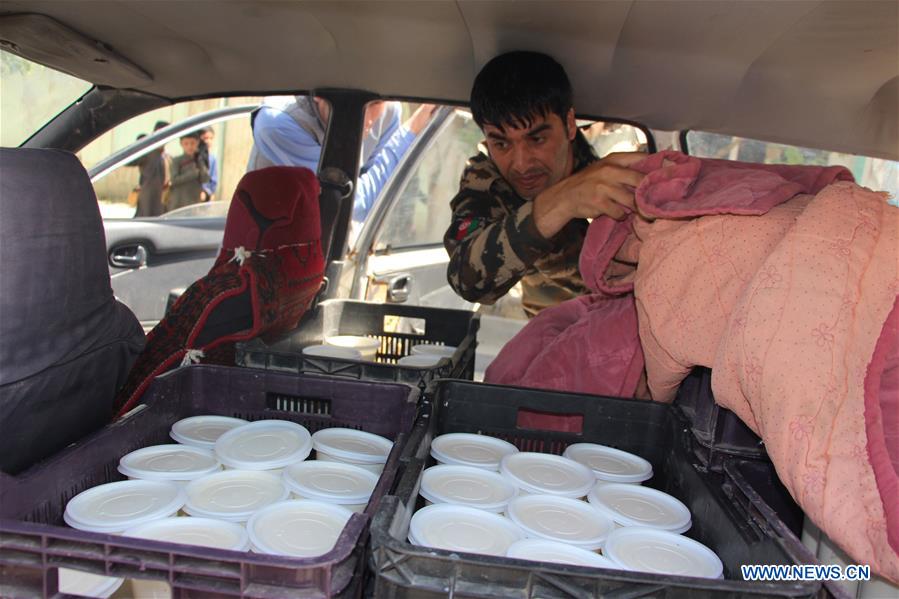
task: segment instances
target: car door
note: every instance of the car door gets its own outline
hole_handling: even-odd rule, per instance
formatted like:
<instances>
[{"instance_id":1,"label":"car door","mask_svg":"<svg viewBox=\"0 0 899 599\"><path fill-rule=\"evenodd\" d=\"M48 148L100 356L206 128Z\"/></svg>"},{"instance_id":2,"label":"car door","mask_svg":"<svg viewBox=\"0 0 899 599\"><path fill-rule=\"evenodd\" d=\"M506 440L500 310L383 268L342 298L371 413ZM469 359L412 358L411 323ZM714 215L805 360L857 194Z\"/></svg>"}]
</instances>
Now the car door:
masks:
<instances>
[{"instance_id":1,"label":"car door","mask_svg":"<svg viewBox=\"0 0 899 599\"><path fill-rule=\"evenodd\" d=\"M451 216L449 201L458 189L458 180L467 160L483 136L468 112L450 107L443 107L385 190L376 210L363 228L353 254L356 260L356 275L352 296L374 301L471 310L477 306L462 299L450 288L446 280L447 255L441 239Z\"/></svg>"},{"instance_id":2,"label":"car door","mask_svg":"<svg viewBox=\"0 0 899 599\"><path fill-rule=\"evenodd\" d=\"M163 317L170 299L208 272L218 251L222 239L231 191L246 165L246 156L232 156L248 145L223 142L212 146L219 156L218 167L240 172L219 173L219 184L215 201L193 204L153 217L134 217L135 209L122 195L133 195L138 173L135 165L143 156L163 150L171 153L177 151L179 138L184 134L211 127L220 131L219 137L225 137L226 131L235 142L245 138L246 133L237 136L234 125L249 130L249 115L257 104L241 104L196 114L165 127L125 147L95 164L89 171L99 201L106 234L107 254L112 286L115 296L133 311L146 329L151 328Z\"/></svg>"}]
</instances>

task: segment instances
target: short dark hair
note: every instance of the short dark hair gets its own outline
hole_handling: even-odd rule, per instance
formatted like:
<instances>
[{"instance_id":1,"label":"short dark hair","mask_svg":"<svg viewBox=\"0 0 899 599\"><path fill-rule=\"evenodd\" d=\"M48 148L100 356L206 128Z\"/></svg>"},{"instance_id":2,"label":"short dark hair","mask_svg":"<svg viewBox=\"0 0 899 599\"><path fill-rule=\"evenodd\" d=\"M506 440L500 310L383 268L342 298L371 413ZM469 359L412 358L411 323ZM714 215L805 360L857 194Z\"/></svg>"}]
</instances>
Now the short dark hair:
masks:
<instances>
[{"instance_id":1,"label":"short dark hair","mask_svg":"<svg viewBox=\"0 0 899 599\"><path fill-rule=\"evenodd\" d=\"M160 120L155 123L154 128L154 132L166 127L169 126L170 123L166 121Z\"/></svg>"},{"instance_id":2,"label":"short dark hair","mask_svg":"<svg viewBox=\"0 0 899 599\"><path fill-rule=\"evenodd\" d=\"M201 140L200 139L200 133L196 131L191 131L180 136L180 140L189 139Z\"/></svg>"},{"instance_id":3,"label":"short dark hair","mask_svg":"<svg viewBox=\"0 0 899 599\"><path fill-rule=\"evenodd\" d=\"M535 118L555 113L564 121L573 104L573 93L571 85L563 67L551 57L545 54L528 51L513 51L495 57L484 66L476 77L471 91L470 106L474 120L482 129L487 124L502 127L512 126L516 128L529 127Z\"/></svg>"}]
</instances>

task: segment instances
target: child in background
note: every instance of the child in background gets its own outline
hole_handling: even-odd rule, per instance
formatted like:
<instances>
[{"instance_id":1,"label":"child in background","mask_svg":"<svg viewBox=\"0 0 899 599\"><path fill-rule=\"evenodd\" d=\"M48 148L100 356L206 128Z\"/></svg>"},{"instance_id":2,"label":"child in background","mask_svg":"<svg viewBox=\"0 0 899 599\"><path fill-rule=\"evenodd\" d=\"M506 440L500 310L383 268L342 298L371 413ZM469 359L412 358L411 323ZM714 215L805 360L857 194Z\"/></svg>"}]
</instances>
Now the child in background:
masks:
<instances>
[{"instance_id":1,"label":"child in background","mask_svg":"<svg viewBox=\"0 0 899 599\"><path fill-rule=\"evenodd\" d=\"M171 168L171 186L168 200L167 211L172 210L200 202L203 189L203 184L209 181L209 174L208 165L200 159L198 152L200 137L197 132L192 132L180 137L180 143L184 153L173 160Z\"/></svg>"}]
</instances>

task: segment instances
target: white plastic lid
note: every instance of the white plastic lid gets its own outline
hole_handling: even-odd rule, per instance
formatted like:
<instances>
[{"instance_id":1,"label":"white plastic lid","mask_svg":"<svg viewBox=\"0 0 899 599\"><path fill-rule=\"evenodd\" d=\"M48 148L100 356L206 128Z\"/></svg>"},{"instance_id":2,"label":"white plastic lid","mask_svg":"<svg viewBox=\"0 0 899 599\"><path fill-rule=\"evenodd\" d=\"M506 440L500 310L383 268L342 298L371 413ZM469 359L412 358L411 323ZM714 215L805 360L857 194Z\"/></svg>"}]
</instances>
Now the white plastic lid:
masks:
<instances>
[{"instance_id":1,"label":"white plastic lid","mask_svg":"<svg viewBox=\"0 0 899 599\"><path fill-rule=\"evenodd\" d=\"M441 345L420 344L412 347L411 352L412 355L436 355L441 357L452 358L458 348L455 346Z\"/></svg>"},{"instance_id":2,"label":"white plastic lid","mask_svg":"<svg viewBox=\"0 0 899 599\"><path fill-rule=\"evenodd\" d=\"M302 353L307 356L343 359L350 360L362 360L362 353L357 349L349 347L341 347L329 345L312 345L303 348Z\"/></svg>"},{"instance_id":3,"label":"white plastic lid","mask_svg":"<svg viewBox=\"0 0 899 599\"><path fill-rule=\"evenodd\" d=\"M563 456L583 464L592 470L597 479L610 482L627 483L640 483L652 477L653 471L651 463L641 457L631 453L598 444L586 443L577 443L570 446L564 451Z\"/></svg>"},{"instance_id":4,"label":"white plastic lid","mask_svg":"<svg viewBox=\"0 0 899 599\"><path fill-rule=\"evenodd\" d=\"M186 499L184 511L193 516L212 518L235 522L245 522L254 512L278 501L282 501L288 497L289 491L284 485L280 477L263 471L229 470L209 475L191 482L185 487Z\"/></svg>"},{"instance_id":5,"label":"white plastic lid","mask_svg":"<svg viewBox=\"0 0 899 599\"><path fill-rule=\"evenodd\" d=\"M58 568L58 590L63 594L100 598L108 598L120 588L125 578L110 577L66 568Z\"/></svg>"},{"instance_id":6,"label":"white plastic lid","mask_svg":"<svg viewBox=\"0 0 899 599\"><path fill-rule=\"evenodd\" d=\"M719 578L723 577L723 564L716 554L703 544L679 534L643 527L628 527L616 529L609 537L604 548L605 555L625 568L631 570L673 575Z\"/></svg>"},{"instance_id":7,"label":"white plastic lid","mask_svg":"<svg viewBox=\"0 0 899 599\"><path fill-rule=\"evenodd\" d=\"M307 461L292 465L285 469L283 476L284 483L292 491L305 498L340 504L358 505L367 503L380 477L367 469L345 463L326 461Z\"/></svg>"},{"instance_id":8,"label":"white plastic lid","mask_svg":"<svg viewBox=\"0 0 899 599\"><path fill-rule=\"evenodd\" d=\"M172 515L178 511L185 503L185 493L176 483L165 481L131 480L110 483L91 488L79 494L68 502L64 515L65 522L71 527L82 530L101 533L119 533L133 526Z\"/></svg>"},{"instance_id":9,"label":"white plastic lid","mask_svg":"<svg viewBox=\"0 0 899 599\"><path fill-rule=\"evenodd\" d=\"M564 542L589 550L594 550L602 547L606 539L615 527L611 518L599 512L586 503L580 500L551 495L525 495L512 500L507 509L507 514L528 536Z\"/></svg>"},{"instance_id":10,"label":"white plastic lid","mask_svg":"<svg viewBox=\"0 0 899 599\"><path fill-rule=\"evenodd\" d=\"M172 480L183 481L192 480L210 473L220 470L221 465L211 450L186 445L168 444L142 448L132 452L121 458L118 468L119 472L131 478L151 480Z\"/></svg>"},{"instance_id":11,"label":"white plastic lid","mask_svg":"<svg viewBox=\"0 0 899 599\"><path fill-rule=\"evenodd\" d=\"M208 415L201 415L183 419L173 424L170 435L177 443L213 450L217 439L226 432L234 428L247 424L246 420L224 416Z\"/></svg>"},{"instance_id":12,"label":"white plastic lid","mask_svg":"<svg viewBox=\"0 0 899 599\"><path fill-rule=\"evenodd\" d=\"M423 546L454 551L500 556L504 556L511 545L524 537L523 532L510 520L499 515L470 507L447 504L436 504L419 509L412 517L410 523L410 537L414 543Z\"/></svg>"},{"instance_id":13,"label":"white plastic lid","mask_svg":"<svg viewBox=\"0 0 899 599\"><path fill-rule=\"evenodd\" d=\"M430 454L434 459L443 464L465 465L498 471L502 460L505 456L519 452L515 446L503 440L484 435L465 433L449 433L434 438L431 444Z\"/></svg>"},{"instance_id":14,"label":"white plastic lid","mask_svg":"<svg viewBox=\"0 0 899 599\"><path fill-rule=\"evenodd\" d=\"M278 503L267 507L253 515L246 526L254 548L256 552L299 557L310 557L323 555L333 548L339 536L352 514L350 510L340 506L312 500L293 500Z\"/></svg>"},{"instance_id":15,"label":"white plastic lid","mask_svg":"<svg viewBox=\"0 0 899 599\"><path fill-rule=\"evenodd\" d=\"M279 469L291 464L305 460L312 451L312 442L310 432L303 426L289 421L279 420L262 420L239 427L225 433L215 443L215 453L224 465L236 469L261 470Z\"/></svg>"},{"instance_id":16,"label":"white plastic lid","mask_svg":"<svg viewBox=\"0 0 899 599\"><path fill-rule=\"evenodd\" d=\"M533 494L548 494L574 498L584 497L595 484L596 480L592 470L572 460L557 455L529 452L522 452L503 457L500 467L500 472L525 492Z\"/></svg>"},{"instance_id":17,"label":"white plastic lid","mask_svg":"<svg viewBox=\"0 0 899 599\"><path fill-rule=\"evenodd\" d=\"M507 557L534 561L558 563L610 569L621 569L620 565L615 562L592 551L555 541L528 538L514 543L507 552Z\"/></svg>"},{"instance_id":18,"label":"white plastic lid","mask_svg":"<svg viewBox=\"0 0 899 599\"><path fill-rule=\"evenodd\" d=\"M409 367L425 368L437 366L443 357L437 354L426 354L415 354L403 357L397 361L397 365Z\"/></svg>"},{"instance_id":19,"label":"white plastic lid","mask_svg":"<svg viewBox=\"0 0 899 599\"><path fill-rule=\"evenodd\" d=\"M691 515L688 508L681 502L672 496L652 488L629 484L607 483L599 483L589 492L588 499L590 504L622 526L644 526L677 533L685 532L691 525Z\"/></svg>"},{"instance_id":20,"label":"white plastic lid","mask_svg":"<svg viewBox=\"0 0 899 599\"><path fill-rule=\"evenodd\" d=\"M492 512L501 512L517 494L517 488L498 473L475 467L454 465L438 465L426 469L423 474L420 487L420 495L433 503L444 503L464 505Z\"/></svg>"},{"instance_id":21,"label":"white plastic lid","mask_svg":"<svg viewBox=\"0 0 899 599\"><path fill-rule=\"evenodd\" d=\"M330 428L317 431L312 436L312 443L315 450L322 452L343 460L369 464L376 464L385 463L393 446L393 442L381 436L366 432L347 428Z\"/></svg>"},{"instance_id":22,"label":"white plastic lid","mask_svg":"<svg viewBox=\"0 0 899 599\"><path fill-rule=\"evenodd\" d=\"M222 549L238 551L245 551L249 549L249 537L244 527L236 523L206 518L188 517L173 517L151 522L126 530L123 536Z\"/></svg>"},{"instance_id":23,"label":"white plastic lid","mask_svg":"<svg viewBox=\"0 0 899 599\"><path fill-rule=\"evenodd\" d=\"M377 352L380 348L382 342L378 339L369 337L348 335L338 335L325 338L325 344L337 347L348 348L353 348L358 350L363 353Z\"/></svg>"}]
</instances>

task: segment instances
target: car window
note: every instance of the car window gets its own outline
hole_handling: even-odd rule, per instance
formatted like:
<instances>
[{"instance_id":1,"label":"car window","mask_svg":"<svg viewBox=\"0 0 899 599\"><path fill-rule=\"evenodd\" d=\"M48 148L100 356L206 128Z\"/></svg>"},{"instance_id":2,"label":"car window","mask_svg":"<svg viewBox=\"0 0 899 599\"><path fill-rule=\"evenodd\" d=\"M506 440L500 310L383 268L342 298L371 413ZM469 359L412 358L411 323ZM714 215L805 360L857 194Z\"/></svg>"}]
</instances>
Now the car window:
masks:
<instances>
[{"instance_id":1,"label":"car window","mask_svg":"<svg viewBox=\"0 0 899 599\"><path fill-rule=\"evenodd\" d=\"M579 121L579 126L588 141L593 147L599 157L603 157L611 153L643 151L647 151L647 139L644 131L632 125L620 123L597 121Z\"/></svg>"},{"instance_id":2,"label":"car window","mask_svg":"<svg viewBox=\"0 0 899 599\"><path fill-rule=\"evenodd\" d=\"M7 147L15 147L20 145L61 112L86 93L92 87L91 83L27 60L11 53L0 50L0 112L3 116L0 128L0 145Z\"/></svg>"},{"instance_id":3,"label":"car window","mask_svg":"<svg viewBox=\"0 0 899 599\"><path fill-rule=\"evenodd\" d=\"M261 97L236 97L189 101L154 110L130 119L102 135L80 151L78 157L87 169L95 168L112 155L133 145L140 139L162 128L196 121L200 123L177 132L171 140L143 156L138 152L133 160L92 179L103 218L126 218L167 214L169 218L213 215L221 210L201 208L184 210L189 205L207 201L228 202L238 182L245 172L252 143L249 112L261 102ZM195 165L204 156L208 180L187 192L179 187L179 180L187 177L191 160L184 161L184 142L197 146ZM139 202L165 202L159 210L139 212ZM201 135L209 142L204 153L201 142L180 141L182 136ZM230 113L223 110L230 107L247 109ZM198 197L193 201L193 190Z\"/></svg>"},{"instance_id":4,"label":"car window","mask_svg":"<svg viewBox=\"0 0 899 599\"><path fill-rule=\"evenodd\" d=\"M459 178L469 157L476 153L478 144L484 137L468 111L456 110L443 125L437 135L422 152L411 175L400 190L399 194L376 237L375 250L392 249L441 244L443 233L450 220L451 213L449 203L458 188Z\"/></svg>"},{"instance_id":5,"label":"car window","mask_svg":"<svg viewBox=\"0 0 899 599\"><path fill-rule=\"evenodd\" d=\"M376 237L374 249L379 251L436 245L442 245L443 234L451 219L450 201L457 191L460 178L468 158L485 148L479 147L483 134L467 110L456 109L437 135L422 152L412 173L404 185ZM615 152L646 150L646 134L632 125L583 120L578 125L599 156Z\"/></svg>"},{"instance_id":6,"label":"car window","mask_svg":"<svg viewBox=\"0 0 899 599\"><path fill-rule=\"evenodd\" d=\"M843 165L850 170L859 184L874 190L890 192L895 200L899 195L899 162L890 160L794 146L745 138L706 132L690 131L686 135L688 152L693 156L775 164Z\"/></svg>"}]
</instances>

